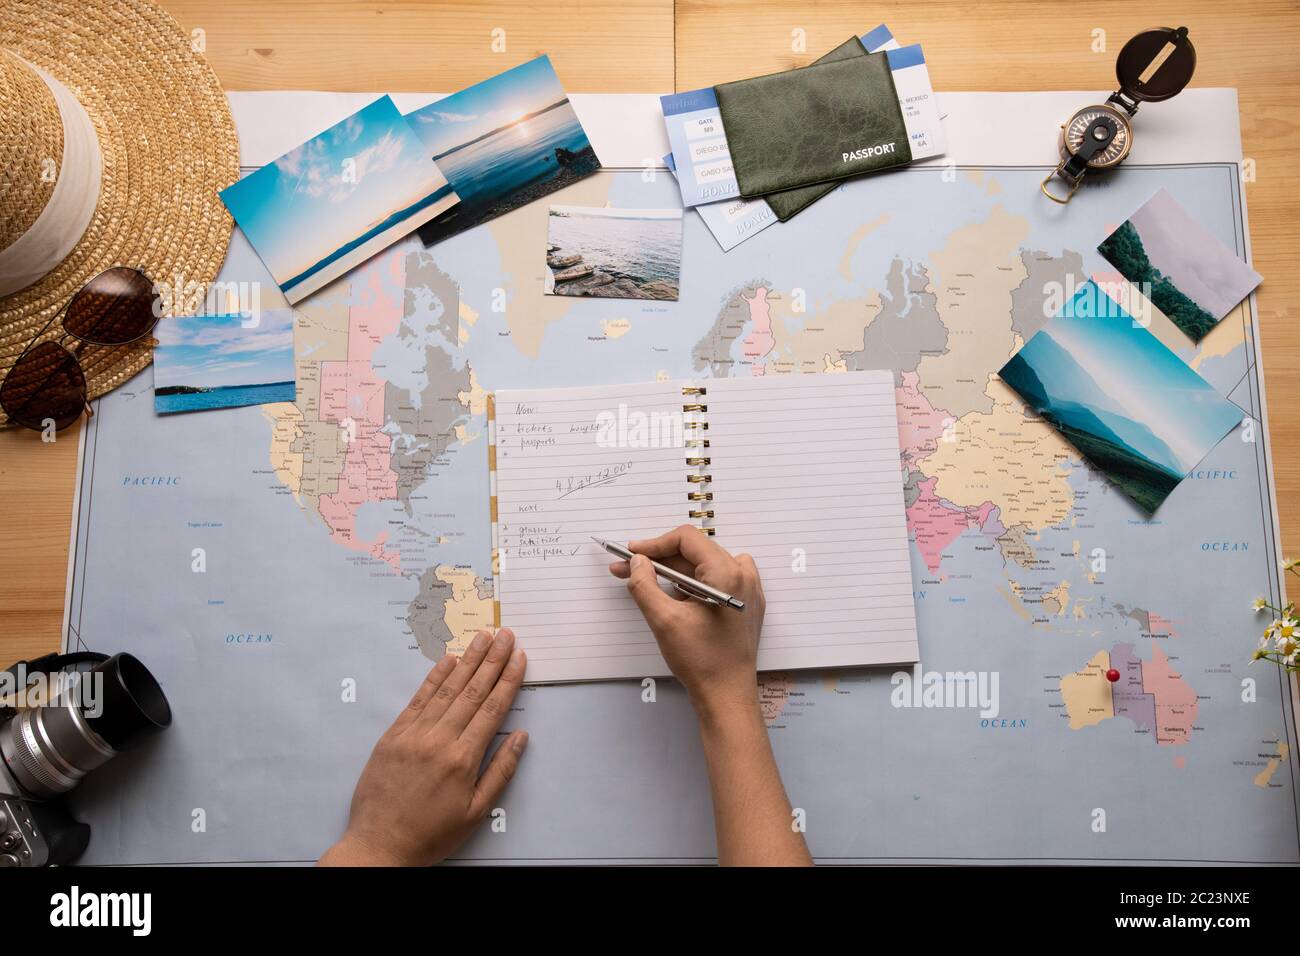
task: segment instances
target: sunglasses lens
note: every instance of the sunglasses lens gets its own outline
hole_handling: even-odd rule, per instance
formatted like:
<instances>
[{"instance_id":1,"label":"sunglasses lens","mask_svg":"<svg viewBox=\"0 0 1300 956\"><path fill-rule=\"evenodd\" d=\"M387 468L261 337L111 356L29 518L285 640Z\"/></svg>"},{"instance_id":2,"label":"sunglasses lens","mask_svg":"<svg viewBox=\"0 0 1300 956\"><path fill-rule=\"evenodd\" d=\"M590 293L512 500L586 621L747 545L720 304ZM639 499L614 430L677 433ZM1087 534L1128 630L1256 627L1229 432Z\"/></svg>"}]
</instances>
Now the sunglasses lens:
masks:
<instances>
[{"instance_id":1,"label":"sunglasses lens","mask_svg":"<svg viewBox=\"0 0 1300 956\"><path fill-rule=\"evenodd\" d=\"M158 298L149 279L134 268L116 267L101 273L85 285L74 297L67 308L63 321L63 329L82 340L97 345L119 345L135 341L152 330L157 321L155 306Z\"/></svg>"},{"instance_id":2,"label":"sunglasses lens","mask_svg":"<svg viewBox=\"0 0 1300 956\"><path fill-rule=\"evenodd\" d=\"M84 410L86 401L86 380L76 357L57 343L47 341L30 348L13 367L0 385L0 406L13 422L38 431L45 429L47 421L52 421L57 429L63 429L77 420Z\"/></svg>"}]
</instances>

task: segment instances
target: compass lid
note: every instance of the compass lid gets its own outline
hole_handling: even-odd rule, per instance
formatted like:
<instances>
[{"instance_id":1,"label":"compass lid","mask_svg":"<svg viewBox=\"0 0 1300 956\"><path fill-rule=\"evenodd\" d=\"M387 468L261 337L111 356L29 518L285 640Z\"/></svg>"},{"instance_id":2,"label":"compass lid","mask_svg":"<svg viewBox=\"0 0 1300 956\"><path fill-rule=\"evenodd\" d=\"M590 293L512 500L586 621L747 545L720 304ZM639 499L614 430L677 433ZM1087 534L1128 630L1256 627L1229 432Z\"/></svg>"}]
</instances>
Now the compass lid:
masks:
<instances>
[{"instance_id":1,"label":"compass lid","mask_svg":"<svg viewBox=\"0 0 1300 956\"><path fill-rule=\"evenodd\" d=\"M1196 55L1186 27L1158 28L1140 33L1128 41L1121 50L1116 65L1116 72L1121 92L1135 101L1155 102L1169 99L1183 90L1192 77L1196 63Z\"/></svg>"}]
</instances>

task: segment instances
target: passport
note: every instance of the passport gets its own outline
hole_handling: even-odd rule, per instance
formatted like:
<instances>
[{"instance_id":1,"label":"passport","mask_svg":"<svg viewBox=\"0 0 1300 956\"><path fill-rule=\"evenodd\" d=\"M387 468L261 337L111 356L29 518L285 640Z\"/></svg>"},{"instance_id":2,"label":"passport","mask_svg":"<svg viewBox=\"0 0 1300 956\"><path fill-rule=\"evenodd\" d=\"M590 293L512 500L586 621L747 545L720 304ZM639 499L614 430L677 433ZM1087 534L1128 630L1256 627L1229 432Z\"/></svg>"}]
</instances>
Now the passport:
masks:
<instances>
[{"instance_id":1,"label":"passport","mask_svg":"<svg viewBox=\"0 0 1300 956\"><path fill-rule=\"evenodd\" d=\"M832 182L803 187L769 194L763 197L780 222L785 222L820 198L837 188L838 183ZM865 38L861 41L856 37L850 37L847 41L824 55L813 62L820 63L866 55L867 51L864 45Z\"/></svg>"},{"instance_id":2,"label":"passport","mask_svg":"<svg viewBox=\"0 0 1300 956\"><path fill-rule=\"evenodd\" d=\"M855 55L849 42L827 56L842 55L841 59L827 59L802 68L724 84L714 87L741 197L751 198L828 183L907 164L912 160L908 134L885 53Z\"/></svg>"}]
</instances>

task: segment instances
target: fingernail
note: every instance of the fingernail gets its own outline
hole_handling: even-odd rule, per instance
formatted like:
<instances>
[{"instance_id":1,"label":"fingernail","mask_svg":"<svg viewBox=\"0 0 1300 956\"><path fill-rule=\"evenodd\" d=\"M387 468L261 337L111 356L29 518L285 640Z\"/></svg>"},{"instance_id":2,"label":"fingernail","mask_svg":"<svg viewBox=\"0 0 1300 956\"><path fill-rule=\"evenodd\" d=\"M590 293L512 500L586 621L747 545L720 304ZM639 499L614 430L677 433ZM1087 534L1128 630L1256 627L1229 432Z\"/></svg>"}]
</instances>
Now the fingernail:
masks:
<instances>
[{"instance_id":1,"label":"fingernail","mask_svg":"<svg viewBox=\"0 0 1300 956\"><path fill-rule=\"evenodd\" d=\"M513 750L516 754L521 754L525 749L528 743L528 735L526 731L518 731L512 735L510 743Z\"/></svg>"},{"instance_id":2,"label":"fingernail","mask_svg":"<svg viewBox=\"0 0 1300 956\"><path fill-rule=\"evenodd\" d=\"M498 648L504 648L510 646L514 640L514 633L508 629L503 628L495 635L494 642Z\"/></svg>"},{"instance_id":3,"label":"fingernail","mask_svg":"<svg viewBox=\"0 0 1300 956\"><path fill-rule=\"evenodd\" d=\"M482 651L487 647L491 639L490 635L486 631L481 631L476 634L468 650L477 651Z\"/></svg>"},{"instance_id":4,"label":"fingernail","mask_svg":"<svg viewBox=\"0 0 1300 956\"><path fill-rule=\"evenodd\" d=\"M642 566L649 560L642 555L638 554L634 554L630 560L630 564L633 570Z\"/></svg>"},{"instance_id":5,"label":"fingernail","mask_svg":"<svg viewBox=\"0 0 1300 956\"><path fill-rule=\"evenodd\" d=\"M522 669L524 665L525 653L522 648L516 647L512 653L507 665L513 668Z\"/></svg>"}]
</instances>

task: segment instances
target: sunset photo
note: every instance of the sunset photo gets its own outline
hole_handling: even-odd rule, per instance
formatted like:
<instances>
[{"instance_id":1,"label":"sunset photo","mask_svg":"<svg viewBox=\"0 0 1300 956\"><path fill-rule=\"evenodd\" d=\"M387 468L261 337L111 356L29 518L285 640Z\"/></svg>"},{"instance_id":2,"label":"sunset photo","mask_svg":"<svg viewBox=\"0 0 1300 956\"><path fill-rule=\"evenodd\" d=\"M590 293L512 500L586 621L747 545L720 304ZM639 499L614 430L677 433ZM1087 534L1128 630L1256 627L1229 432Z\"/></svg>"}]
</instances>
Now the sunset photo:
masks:
<instances>
[{"instance_id":1,"label":"sunset photo","mask_svg":"<svg viewBox=\"0 0 1300 956\"><path fill-rule=\"evenodd\" d=\"M547 56L542 56L408 114L408 120L460 198L460 204L420 229L420 237L427 246L551 193L596 172L601 165Z\"/></svg>"}]
</instances>

